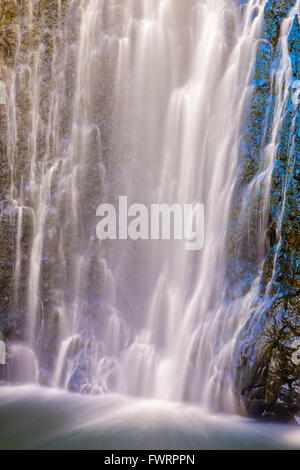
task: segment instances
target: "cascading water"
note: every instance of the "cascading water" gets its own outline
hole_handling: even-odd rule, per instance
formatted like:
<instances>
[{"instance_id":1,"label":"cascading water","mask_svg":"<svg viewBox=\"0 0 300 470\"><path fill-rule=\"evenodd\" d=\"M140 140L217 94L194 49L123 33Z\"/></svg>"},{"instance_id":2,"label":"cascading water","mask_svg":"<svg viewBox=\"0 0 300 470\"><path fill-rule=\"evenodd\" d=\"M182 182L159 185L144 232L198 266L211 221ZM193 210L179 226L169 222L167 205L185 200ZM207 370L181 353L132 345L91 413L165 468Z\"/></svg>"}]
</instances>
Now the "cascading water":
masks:
<instances>
[{"instance_id":1,"label":"cascading water","mask_svg":"<svg viewBox=\"0 0 300 470\"><path fill-rule=\"evenodd\" d=\"M232 383L233 354L238 335L259 295L259 275L246 296L231 302L226 297L227 232L239 161L241 131L247 105L251 99L257 47L263 24L266 0L251 0L242 8L234 0L72 0L65 15L59 2L57 31L49 49L43 43L26 56L21 46L21 29L14 69L7 77L8 155L12 176L10 197L14 204L17 226L13 308L26 312L24 343L28 349L24 357L32 363L34 354L38 364L22 380L35 380L38 368L40 383L85 392L113 392L173 400L189 400L232 412L237 410ZM99 241L96 236L96 208L102 202L117 204L119 195L127 195L129 203L202 203L205 207L205 244L202 252L188 252L181 241ZM262 151L261 169L245 191L240 219L240 231L247 230L246 210L249 198L259 187L264 194L262 204L264 216L268 213L271 179L279 131L285 111L291 79L291 68L286 39L300 6L297 2L282 26L282 59L272 79L280 94L273 118L271 143ZM22 137L26 158L22 176L18 172L18 140ZM32 237L27 260L22 251L25 224ZM18 100L24 102L30 111L24 123L18 107ZM262 217L259 244L263 247L267 221ZM33 23L26 25L27 31L35 30ZM19 281L28 275L24 289ZM263 248L257 251L263 264Z\"/></svg>"},{"instance_id":2,"label":"cascading water","mask_svg":"<svg viewBox=\"0 0 300 470\"><path fill-rule=\"evenodd\" d=\"M231 350L234 344L234 331L243 319L241 312L230 312L224 303L225 236L228 223L232 193L235 182L239 148L239 135L245 103L251 94L249 86L255 60L256 40L262 25L261 13L252 22L252 12L255 5L250 4L242 19L233 2L212 2L191 2L183 23L182 8L178 5L177 18L174 12L174 2L154 2L151 9L141 14L142 18L135 20L133 11L128 12L134 17L125 23L124 40L126 47L120 49L118 76L126 74L120 85L133 84L127 96L123 87L118 94L127 99L122 109L126 117L119 127L126 129L126 122L130 122L134 137L130 138L130 132L120 136L121 148L129 147L128 153L144 161L149 177L144 186L151 192L150 201L172 203L203 202L206 214L205 231L206 244L201 254L189 254L177 241L167 246L151 246L144 262L146 274L151 280L152 287L147 305L145 326L121 357L121 366L128 381L129 392L169 399L184 399L216 404L223 399L222 406L233 409L233 398L230 391ZM147 132L139 144L136 138L136 127ZM132 201L140 196L135 184L130 193ZM148 70L154 62L161 75L157 84L155 70ZM138 174L137 163L133 162L129 176ZM244 67L244 63L251 63L250 67ZM135 42L131 39L134 32Z\"/></svg>"}]
</instances>

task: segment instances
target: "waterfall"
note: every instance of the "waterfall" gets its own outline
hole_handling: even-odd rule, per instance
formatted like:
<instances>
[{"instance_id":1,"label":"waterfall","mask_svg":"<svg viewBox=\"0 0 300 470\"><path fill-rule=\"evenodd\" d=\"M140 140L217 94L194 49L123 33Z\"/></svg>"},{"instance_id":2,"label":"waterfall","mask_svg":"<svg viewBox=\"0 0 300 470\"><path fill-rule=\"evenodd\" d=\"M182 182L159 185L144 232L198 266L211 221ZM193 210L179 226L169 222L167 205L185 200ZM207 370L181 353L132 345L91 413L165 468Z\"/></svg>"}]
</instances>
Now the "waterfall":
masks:
<instances>
[{"instance_id":1,"label":"waterfall","mask_svg":"<svg viewBox=\"0 0 300 470\"><path fill-rule=\"evenodd\" d=\"M22 360L32 362L29 377L47 385L85 393L117 393L170 400L197 402L218 409L234 412L238 410L233 381L234 353L240 332L254 308L258 317L271 295L272 278L266 297L261 301L259 284L264 261L272 176L280 131L288 100L292 71L287 42L294 18L300 7L298 0L281 26L281 59L272 77L272 85L280 93L275 109L268 114L273 128L268 145L262 149L258 172L244 190L238 220L241 239L247 229L250 201L259 192L264 195L259 202L262 213L257 238L258 270L248 293L229 299L227 292L228 231L232 220L232 205L239 174L242 134L252 96L257 50L261 42L266 0L250 0L243 5L235 0L71 0L68 6L58 1L55 28L46 30L44 40L36 42L29 52L24 45L24 33L32 38L37 27L34 11L30 11L28 23L19 28L14 67L6 70L7 94L7 154L11 177L8 199L11 203L10 216L16 225L16 254L13 291L14 310L22 313L24 320L19 340L27 348ZM117 205L119 195L126 195L130 204L203 204L205 208L205 245L200 252L185 251L183 241L129 240L97 240L97 206L103 202Z\"/></svg>"},{"instance_id":2,"label":"waterfall","mask_svg":"<svg viewBox=\"0 0 300 470\"><path fill-rule=\"evenodd\" d=\"M143 186L150 192L151 201L173 203L200 202L205 205L205 248L200 254L187 253L177 242L149 248L150 253L145 254L144 269L151 281L152 288L146 301L145 323L121 358L121 367L131 393L170 399L221 403L232 409L235 403L230 388L230 369L235 330L244 319L237 309L231 312L224 302L225 288L224 273L226 250L225 241L239 153L239 136L245 104L251 95L250 82L255 62L256 40L261 29L263 7L253 22L252 17L254 5L250 3L242 18L235 4L230 2L218 1L214 2L191 2L183 20L181 7L174 11L174 2L153 2L152 8L140 13L140 18L136 19L133 11L128 10L129 19L125 21L124 44L119 53L117 82L122 88L116 94L122 102L117 108L121 121L120 149L128 148L130 173L126 191L133 192L132 199L139 199L140 189L130 183L136 174L140 175L139 161L133 160L132 154L139 160L143 158L147 173ZM142 131L141 143L136 135L136 127ZM133 86L126 92L125 88L129 82Z\"/></svg>"}]
</instances>

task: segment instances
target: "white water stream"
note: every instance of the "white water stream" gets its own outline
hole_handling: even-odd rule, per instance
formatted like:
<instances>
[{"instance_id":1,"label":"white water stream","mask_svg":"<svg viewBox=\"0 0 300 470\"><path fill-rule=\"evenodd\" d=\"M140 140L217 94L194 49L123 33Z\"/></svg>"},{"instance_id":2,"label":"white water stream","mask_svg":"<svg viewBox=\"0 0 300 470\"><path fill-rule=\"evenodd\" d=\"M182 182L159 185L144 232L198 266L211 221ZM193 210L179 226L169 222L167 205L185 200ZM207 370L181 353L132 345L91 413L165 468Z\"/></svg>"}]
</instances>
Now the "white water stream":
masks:
<instances>
[{"instance_id":1,"label":"white water stream","mask_svg":"<svg viewBox=\"0 0 300 470\"><path fill-rule=\"evenodd\" d=\"M67 14L70 19L63 24L63 11L54 45L53 60L45 67L47 52L41 44L24 63L21 50L17 50L15 71L11 73L8 85L8 155L12 169L17 160L17 141L22 132L17 117L15 90L26 86L30 119L26 147L28 176L12 182L11 197L18 209L17 252L14 290L18 293L22 264L21 241L24 221L31 220L32 233L25 300L16 294L14 302L26 304L26 344L36 355L43 380L52 386L94 392L113 392L161 399L198 402L228 411L236 411L231 375L233 350L240 329L249 316L250 308L258 294L258 278L245 298L229 303L225 296L226 236L239 157L240 134L245 110L251 97L258 39L262 32L265 1L250 0L243 10L232 0L72 0ZM205 244L202 252L188 252L181 241L99 241L96 236L96 208L103 202L116 204L120 195L127 195L130 203L205 204ZM291 70L286 41L296 10L283 23L282 62L273 80L286 83L275 110L272 141L266 150L267 160L245 195L245 204L256 185L263 185L265 214L268 209L271 176L278 134L286 103ZM262 221L261 236L264 240L266 221ZM32 380L36 373L32 371L23 381ZM52 356L49 364L41 357Z\"/></svg>"}]
</instances>

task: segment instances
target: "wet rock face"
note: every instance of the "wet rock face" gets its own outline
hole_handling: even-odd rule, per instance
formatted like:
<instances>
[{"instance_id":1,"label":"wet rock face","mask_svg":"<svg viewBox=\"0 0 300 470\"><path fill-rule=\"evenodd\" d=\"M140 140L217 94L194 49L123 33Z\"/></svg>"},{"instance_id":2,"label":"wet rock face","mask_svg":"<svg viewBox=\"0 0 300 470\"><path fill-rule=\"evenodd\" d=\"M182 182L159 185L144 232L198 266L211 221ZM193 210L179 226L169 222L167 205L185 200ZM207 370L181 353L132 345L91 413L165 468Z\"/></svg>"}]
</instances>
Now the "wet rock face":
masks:
<instances>
[{"instance_id":1,"label":"wet rock face","mask_svg":"<svg viewBox=\"0 0 300 470\"><path fill-rule=\"evenodd\" d=\"M6 61L11 61L15 53L17 42L17 28L19 16L19 9L17 1L13 0L2 0L0 4L0 53Z\"/></svg>"},{"instance_id":2,"label":"wet rock face","mask_svg":"<svg viewBox=\"0 0 300 470\"><path fill-rule=\"evenodd\" d=\"M0 105L0 273L0 330L7 342L8 350L13 342L23 341L26 333L26 313L29 261L33 235L33 201L25 197L23 202L20 239L17 246L17 236L20 213L19 208L30 168L30 133L32 129L31 109L32 105L32 95L29 84L32 62L37 49L43 44L43 67L40 72L44 87L41 87L41 98L45 104L44 108L46 114L48 103L46 97L48 92L49 72L52 61L57 28L58 8L61 8L61 17L64 13L68 1L48 0L39 0L33 3L21 0L0 0L0 79L5 82L7 88L12 86L14 73L16 73L15 88L15 105L7 101L6 105ZM55 337L56 315L54 311L49 322L49 338ZM16 267L17 250L21 260L16 280ZM40 157L44 150L42 142L37 149ZM50 348L48 342L44 349Z\"/></svg>"},{"instance_id":3,"label":"wet rock face","mask_svg":"<svg viewBox=\"0 0 300 470\"><path fill-rule=\"evenodd\" d=\"M17 326L14 330L18 331L20 325L17 325L16 315L11 315L10 320L8 317L8 312L10 308L15 246L15 228L13 222L13 210L7 198L11 181L11 169L7 157L7 130L6 109L6 105L0 105L0 125L1 129L0 138L0 198L1 202L0 211L0 328L5 339L11 325ZM16 40L15 30L18 16L17 5L15 1L2 1L0 4L0 79L5 80L8 73L8 64L12 60L15 48Z\"/></svg>"},{"instance_id":4,"label":"wet rock face","mask_svg":"<svg viewBox=\"0 0 300 470\"><path fill-rule=\"evenodd\" d=\"M237 389L240 395L242 403L250 415L254 417L260 416L273 419L279 419L285 421L293 421L295 415L299 412L300 406L299 382L300 372L300 361L298 357L300 329L299 324L299 302L295 299L276 299L267 310L262 312L260 319L253 315L240 335L237 368Z\"/></svg>"},{"instance_id":5,"label":"wet rock face","mask_svg":"<svg viewBox=\"0 0 300 470\"><path fill-rule=\"evenodd\" d=\"M0 0L0 77L7 85L7 105L0 105L0 322L0 328L7 343L8 352L13 343L28 343L30 315L29 277L36 229L39 225L43 227L43 242L38 286L39 296L33 348L39 361L40 382L46 385L50 384L61 340L61 326L63 322L62 308L70 308L75 296L74 241L81 237L84 247L95 234L94 216L103 185L104 170L98 159L101 150L105 160L111 152L109 141L110 125L102 110L107 110L107 115L111 116L111 94L112 80L103 80L103 75L93 78L99 92L93 99L89 118L100 125L101 135L91 126L84 153L89 163L82 166L76 176L79 188L79 202L82 219L81 226L72 224L69 207L71 203L70 178L72 167L69 161L68 143L70 139L77 81L78 38L81 12L79 1L57 0L41 0L30 2L23 0ZM88 300L84 306L90 318L94 313L93 302L97 301L101 294L98 283L96 293L96 273L94 269L95 261L85 260L90 281L81 297ZM47 214L43 224L37 208L39 188L45 187L49 181L49 201L47 196ZM105 56L102 61L109 76L113 67L111 56ZM65 262L58 266L58 249L62 250L63 240L68 240L64 247ZM57 134L48 133L56 118ZM32 175L38 183L33 190ZM59 165L51 165L60 158ZM78 153L82 152L78 145Z\"/></svg>"},{"instance_id":6,"label":"wet rock face","mask_svg":"<svg viewBox=\"0 0 300 470\"><path fill-rule=\"evenodd\" d=\"M246 412L252 416L288 421L293 421L295 416L300 412L300 363L298 356L300 333L300 189L299 181L300 167L300 125L299 105L293 101L293 83L300 78L299 54L300 42L300 32L299 19L295 16L287 45L292 67L292 79L277 141L278 145L275 157L271 182L269 208L266 216L262 212L260 203L258 212L253 208L249 215L249 233L244 236L242 244L243 248L230 266L229 293L232 293L232 279L243 278L244 294L251 290L251 279L245 280L244 272L253 273L253 278L261 272L259 297L251 312L247 323L240 334L236 345L235 358L235 371L236 391ZM261 157L261 149L271 142L272 118L275 114L280 90L275 88L271 73L276 70L282 57L282 46L280 42L280 29L282 22L287 16L295 1L268 1L265 11L265 30L263 40L258 49L253 104L242 141L239 180L234 201L233 224L236 223L234 216L240 205L242 191L253 180L258 171ZM265 244L258 251L258 221L265 217Z\"/></svg>"}]
</instances>

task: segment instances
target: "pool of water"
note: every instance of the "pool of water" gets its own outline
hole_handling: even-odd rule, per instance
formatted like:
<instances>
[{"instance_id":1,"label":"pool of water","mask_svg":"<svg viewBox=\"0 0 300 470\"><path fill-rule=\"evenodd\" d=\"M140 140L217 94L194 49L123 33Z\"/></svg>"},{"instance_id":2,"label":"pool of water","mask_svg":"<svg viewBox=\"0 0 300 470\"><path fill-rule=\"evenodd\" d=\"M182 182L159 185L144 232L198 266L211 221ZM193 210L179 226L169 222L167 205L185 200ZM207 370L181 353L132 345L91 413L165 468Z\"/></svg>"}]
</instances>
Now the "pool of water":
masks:
<instances>
[{"instance_id":1,"label":"pool of water","mask_svg":"<svg viewBox=\"0 0 300 470\"><path fill-rule=\"evenodd\" d=\"M7 387L0 387L0 449L56 449L143 450L194 450L261 449L300 449L300 428L296 426L264 423L236 416L213 414L204 409L179 403L136 399L116 395L100 396L84 396L33 386Z\"/></svg>"}]
</instances>

